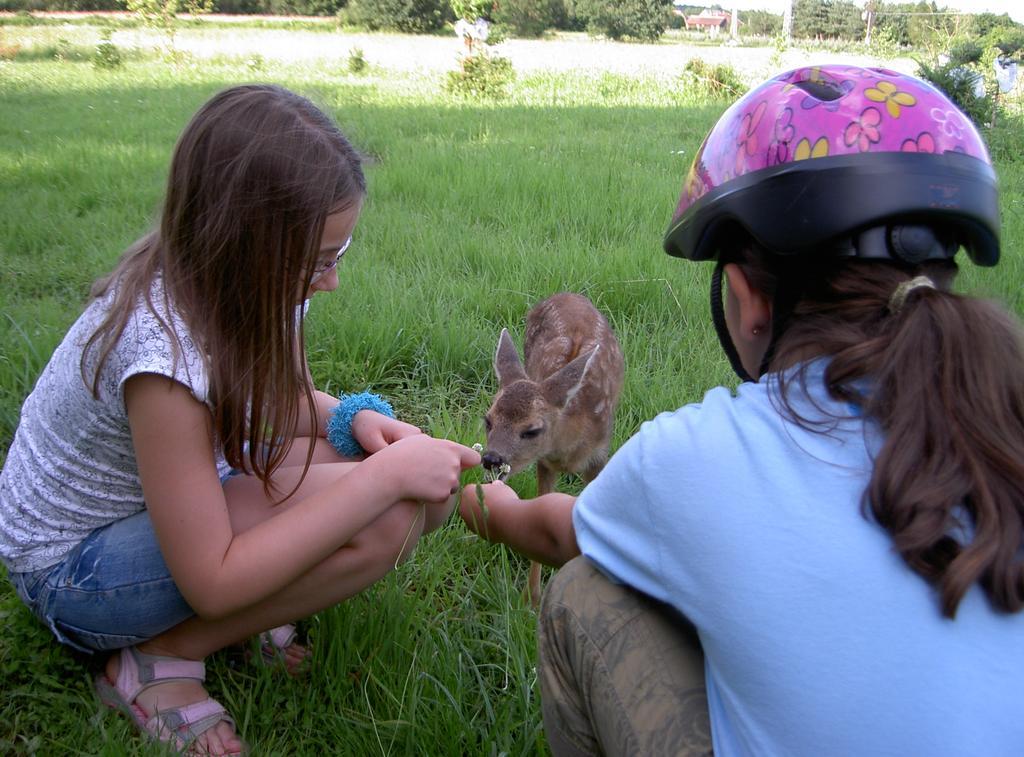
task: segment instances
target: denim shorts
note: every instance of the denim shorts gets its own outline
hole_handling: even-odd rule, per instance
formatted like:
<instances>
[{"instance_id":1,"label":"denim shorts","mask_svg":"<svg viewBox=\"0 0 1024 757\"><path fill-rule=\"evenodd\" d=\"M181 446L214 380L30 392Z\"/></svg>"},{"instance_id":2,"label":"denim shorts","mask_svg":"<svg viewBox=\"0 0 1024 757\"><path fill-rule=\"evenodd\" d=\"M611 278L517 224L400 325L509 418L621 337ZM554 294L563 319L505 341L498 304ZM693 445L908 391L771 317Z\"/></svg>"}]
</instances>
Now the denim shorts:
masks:
<instances>
[{"instance_id":1,"label":"denim shorts","mask_svg":"<svg viewBox=\"0 0 1024 757\"><path fill-rule=\"evenodd\" d=\"M53 632L59 641L83 652L107 651L136 644L159 635L195 614L180 593L162 556L148 511L144 511L95 530L56 565L28 573L10 573L9 578L19 596L36 616Z\"/></svg>"}]
</instances>

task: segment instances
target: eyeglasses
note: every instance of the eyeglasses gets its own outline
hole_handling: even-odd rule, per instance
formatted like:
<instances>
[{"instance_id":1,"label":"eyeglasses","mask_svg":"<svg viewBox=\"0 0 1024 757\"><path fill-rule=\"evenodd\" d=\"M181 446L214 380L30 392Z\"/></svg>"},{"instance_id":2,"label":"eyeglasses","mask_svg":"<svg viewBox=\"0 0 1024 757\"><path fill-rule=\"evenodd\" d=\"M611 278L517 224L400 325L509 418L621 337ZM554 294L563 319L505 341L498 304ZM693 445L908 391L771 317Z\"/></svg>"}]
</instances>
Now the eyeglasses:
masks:
<instances>
[{"instance_id":1,"label":"eyeglasses","mask_svg":"<svg viewBox=\"0 0 1024 757\"><path fill-rule=\"evenodd\" d=\"M331 271L336 268L352 241L352 237L349 238L338 251L334 260L314 268L311 283L315 282Z\"/></svg>"}]
</instances>

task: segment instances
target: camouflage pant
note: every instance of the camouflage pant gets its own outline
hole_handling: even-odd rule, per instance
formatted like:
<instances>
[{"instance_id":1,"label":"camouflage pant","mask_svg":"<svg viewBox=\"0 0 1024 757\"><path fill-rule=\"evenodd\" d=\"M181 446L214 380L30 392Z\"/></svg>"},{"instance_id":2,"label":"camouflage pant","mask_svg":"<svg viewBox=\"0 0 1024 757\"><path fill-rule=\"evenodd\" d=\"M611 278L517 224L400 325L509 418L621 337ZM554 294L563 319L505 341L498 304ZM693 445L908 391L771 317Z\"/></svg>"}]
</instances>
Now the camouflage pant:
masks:
<instances>
[{"instance_id":1,"label":"camouflage pant","mask_svg":"<svg viewBox=\"0 0 1024 757\"><path fill-rule=\"evenodd\" d=\"M545 732L555 757L607 755L641 755L648 757L667 755L710 755L712 750L704 679L703 656L694 629L672 609L630 589L610 582L583 557L576 557L555 574L545 592L538 625L539 671Z\"/></svg>"}]
</instances>

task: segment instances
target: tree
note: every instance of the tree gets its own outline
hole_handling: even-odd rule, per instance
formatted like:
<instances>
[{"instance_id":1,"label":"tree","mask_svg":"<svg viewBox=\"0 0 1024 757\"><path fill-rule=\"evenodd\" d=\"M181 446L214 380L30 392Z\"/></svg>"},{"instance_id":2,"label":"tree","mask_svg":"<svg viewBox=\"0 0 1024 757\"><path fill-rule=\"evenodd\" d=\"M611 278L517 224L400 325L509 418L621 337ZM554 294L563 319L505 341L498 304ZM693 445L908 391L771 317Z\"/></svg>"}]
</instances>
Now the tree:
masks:
<instances>
[{"instance_id":1,"label":"tree","mask_svg":"<svg viewBox=\"0 0 1024 757\"><path fill-rule=\"evenodd\" d=\"M548 29L554 26L556 21L563 13L561 0L499 0L495 4L493 15L496 22L509 28L514 36L521 37L539 37Z\"/></svg>"},{"instance_id":2,"label":"tree","mask_svg":"<svg viewBox=\"0 0 1024 757\"><path fill-rule=\"evenodd\" d=\"M348 6L341 11L347 22L373 30L391 30L408 33L425 33L443 28L451 9L447 0L350 0Z\"/></svg>"},{"instance_id":3,"label":"tree","mask_svg":"<svg viewBox=\"0 0 1024 757\"><path fill-rule=\"evenodd\" d=\"M1000 53L1007 56L1015 55L1024 45L1024 26L1012 20L1008 14L997 15L989 13L984 13L973 16L970 32L971 38L978 39L984 48L998 48Z\"/></svg>"},{"instance_id":4,"label":"tree","mask_svg":"<svg viewBox=\"0 0 1024 757\"><path fill-rule=\"evenodd\" d=\"M601 34L616 40L628 38L644 41L655 41L660 38L666 28L671 7L671 0L575 0L575 14L585 22L590 33Z\"/></svg>"},{"instance_id":5,"label":"tree","mask_svg":"<svg viewBox=\"0 0 1024 757\"><path fill-rule=\"evenodd\" d=\"M126 0L127 10L140 18L145 25L161 30L165 33L170 51L174 54L175 40L178 25L178 14L184 12L194 16L212 11L215 0Z\"/></svg>"},{"instance_id":6,"label":"tree","mask_svg":"<svg viewBox=\"0 0 1024 757\"><path fill-rule=\"evenodd\" d=\"M816 39L836 39L859 40L863 37L864 27L860 7L847 0L795 0L793 11L793 36L801 38Z\"/></svg>"},{"instance_id":7,"label":"tree","mask_svg":"<svg viewBox=\"0 0 1024 757\"><path fill-rule=\"evenodd\" d=\"M754 10L743 13L742 20L745 25L745 33L753 36L774 37L780 35L782 31L782 16L765 10Z\"/></svg>"},{"instance_id":8,"label":"tree","mask_svg":"<svg viewBox=\"0 0 1024 757\"><path fill-rule=\"evenodd\" d=\"M875 32L877 36L899 47L905 47L911 44L909 29L909 18L907 12L911 5L905 4L877 3L875 18Z\"/></svg>"}]
</instances>

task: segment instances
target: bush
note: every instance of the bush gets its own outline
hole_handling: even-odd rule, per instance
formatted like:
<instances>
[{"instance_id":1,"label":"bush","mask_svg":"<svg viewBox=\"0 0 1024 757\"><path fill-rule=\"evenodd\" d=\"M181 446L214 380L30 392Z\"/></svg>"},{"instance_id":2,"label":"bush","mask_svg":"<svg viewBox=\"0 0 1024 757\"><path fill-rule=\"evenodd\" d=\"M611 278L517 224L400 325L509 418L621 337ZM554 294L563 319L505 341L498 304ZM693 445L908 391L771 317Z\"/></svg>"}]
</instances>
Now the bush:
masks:
<instances>
[{"instance_id":1,"label":"bush","mask_svg":"<svg viewBox=\"0 0 1024 757\"><path fill-rule=\"evenodd\" d=\"M1015 56L1024 46L1024 27L1019 26L1009 29L1002 29L996 30L986 37L992 47L998 48L1001 54L1007 56Z\"/></svg>"},{"instance_id":2,"label":"bush","mask_svg":"<svg viewBox=\"0 0 1024 757\"><path fill-rule=\"evenodd\" d=\"M918 76L930 82L955 102L958 106L975 124L980 126L991 122L995 114L994 99L985 91L983 75L951 59L943 64L929 65L918 60Z\"/></svg>"},{"instance_id":3,"label":"bush","mask_svg":"<svg viewBox=\"0 0 1024 757\"><path fill-rule=\"evenodd\" d=\"M369 64L365 57L362 49L358 47L353 47L348 54L347 63L348 71L353 74L361 74L367 69Z\"/></svg>"},{"instance_id":4,"label":"bush","mask_svg":"<svg viewBox=\"0 0 1024 757\"><path fill-rule=\"evenodd\" d=\"M656 42L663 34L667 25L671 7L671 0L575 0L575 15L585 22L589 32L596 34L601 34L615 40L628 38L643 41Z\"/></svg>"},{"instance_id":5,"label":"bush","mask_svg":"<svg viewBox=\"0 0 1024 757\"><path fill-rule=\"evenodd\" d=\"M436 31L442 28L447 20L450 7L446 0L351 0L347 7L341 10L338 15L341 22L364 28L372 31L385 30L409 33L420 33Z\"/></svg>"},{"instance_id":6,"label":"bush","mask_svg":"<svg viewBox=\"0 0 1024 757\"><path fill-rule=\"evenodd\" d=\"M548 29L555 25L556 20L562 11L560 0L500 0L495 5L493 13L495 22L508 28L513 36L527 38L534 38L539 37Z\"/></svg>"},{"instance_id":7,"label":"bush","mask_svg":"<svg viewBox=\"0 0 1024 757\"><path fill-rule=\"evenodd\" d=\"M511 61L507 58L480 51L461 58L459 70L449 72L444 86L444 90L452 94L493 99L500 99L506 96L508 87L514 79L515 74Z\"/></svg>"},{"instance_id":8,"label":"bush","mask_svg":"<svg viewBox=\"0 0 1024 757\"><path fill-rule=\"evenodd\" d=\"M694 58L687 62L681 77L688 91L694 93L698 99L723 99L732 100L743 94L747 88L737 71L731 65L723 63L715 64L710 64L699 58Z\"/></svg>"},{"instance_id":9,"label":"bush","mask_svg":"<svg viewBox=\"0 0 1024 757\"><path fill-rule=\"evenodd\" d=\"M948 55L950 62L955 65L962 65L979 62L984 54L984 48L979 42L972 40L967 40L953 44L950 48Z\"/></svg>"},{"instance_id":10,"label":"bush","mask_svg":"<svg viewBox=\"0 0 1024 757\"><path fill-rule=\"evenodd\" d=\"M108 39L99 42L96 46L92 61L94 68L109 70L118 68L122 65L123 61L122 55L118 47Z\"/></svg>"}]
</instances>

